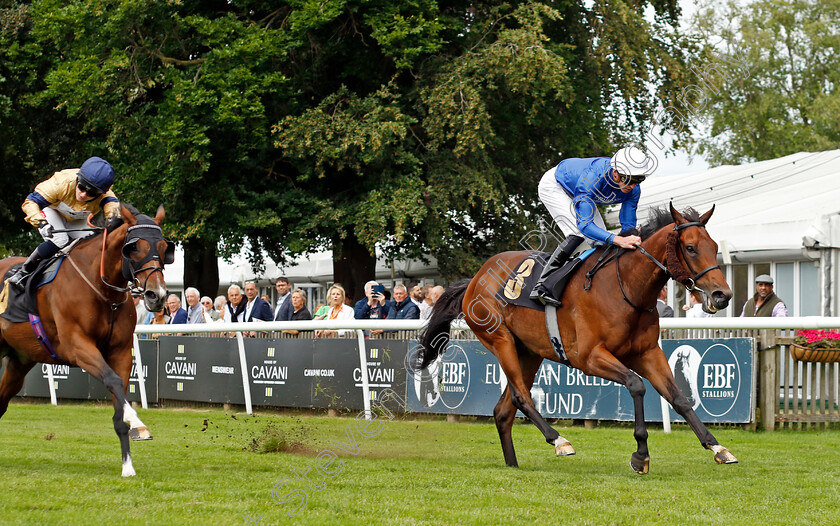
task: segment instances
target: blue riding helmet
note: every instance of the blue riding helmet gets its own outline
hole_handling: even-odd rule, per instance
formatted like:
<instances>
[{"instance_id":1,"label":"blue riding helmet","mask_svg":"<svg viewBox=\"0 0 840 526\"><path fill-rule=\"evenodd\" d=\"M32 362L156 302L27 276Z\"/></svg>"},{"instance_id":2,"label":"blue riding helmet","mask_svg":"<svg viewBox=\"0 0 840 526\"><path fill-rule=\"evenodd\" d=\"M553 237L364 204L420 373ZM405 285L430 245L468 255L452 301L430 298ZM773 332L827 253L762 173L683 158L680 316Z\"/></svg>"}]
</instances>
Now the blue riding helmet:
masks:
<instances>
[{"instance_id":1,"label":"blue riding helmet","mask_svg":"<svg viewBox=\"0 0 840 526\"><path fill-rule=\"evenodd\" d=\"M112 166L106 161L98 157L91 157L83 163L78 174L79 178L89 186L97 190L101 193L107 192L114 183L114 171Z\"/></svg>"}]
</instances>

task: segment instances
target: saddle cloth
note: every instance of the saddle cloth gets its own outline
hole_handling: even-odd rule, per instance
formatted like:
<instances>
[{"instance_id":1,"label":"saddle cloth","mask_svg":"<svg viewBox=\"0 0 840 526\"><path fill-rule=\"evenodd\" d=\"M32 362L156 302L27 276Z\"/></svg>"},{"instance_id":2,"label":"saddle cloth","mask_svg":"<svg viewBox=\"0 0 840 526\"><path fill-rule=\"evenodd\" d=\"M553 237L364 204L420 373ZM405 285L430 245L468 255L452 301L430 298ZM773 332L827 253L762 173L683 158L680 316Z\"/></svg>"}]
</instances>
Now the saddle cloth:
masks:
<instances>
[{"instance_id":1,"label":"saddle cloth","mask_svg":"<svg viewBox=\"0 0 840 526\"><path fill-rule=\"evenodd\" d=\"M491 276L505 275L496 294L496 299L519 306L541 311L545 310L544 304L531 300L529 296L551 255L543 252L533 252L524 258L512 269L499 261L499 269L505 273L490 272ZM569 279L575 272L574 267L568 273L563 270L570 265L576 267L592 253L595 249L588 249L569 261L561 268L552 273L546 281L546 287L553 291L554 298L559 298L562 294Z\"/></svg>"},{"instance_id":2,"label":"saddle cloth","mask_svg":"<svg viewBox=\"0 0 840 526\"><path fill-rule=\"evenodd\" d=\"M20 291L9 284L7 280L23 264L16 264L3 276L2 287L0 291L0 316L14 323L30 322L29 314L38 314L36 294L38 288L52 281L55 277L64 259L64 254L59 254L42 262L37 269L24 279L24 289Z\"/></svg>"}]
</instances>

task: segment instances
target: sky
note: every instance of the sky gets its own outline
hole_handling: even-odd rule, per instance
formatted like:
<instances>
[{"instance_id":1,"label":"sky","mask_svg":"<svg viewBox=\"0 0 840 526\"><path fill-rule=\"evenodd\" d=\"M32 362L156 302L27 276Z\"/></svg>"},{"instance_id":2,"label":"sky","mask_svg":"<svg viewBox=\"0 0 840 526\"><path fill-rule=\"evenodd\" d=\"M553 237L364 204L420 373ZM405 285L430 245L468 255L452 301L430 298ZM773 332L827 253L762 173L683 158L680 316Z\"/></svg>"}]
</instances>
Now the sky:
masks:
<instances>
[{"instance_id":1,"label":"sky","mask_svg":"<svg viewBox=\"0 0 840 526\"><path fill-rule=\"evenodd\" d=\"M670 154L666 157L656 144L647 143L647 148L648 152L656 156L658 162L658 166L655 173L659 176L667 176L706 170L710 167L701 157L695 156L690 162L688 153L683 151L678 151L674 154ZM697 0L678 0L682 10L682 27L688 28L688 20L697 9ZM668 134L666 133L662 140L666 142L666 148L671 146Z\"/></svg>"}]
</instances>

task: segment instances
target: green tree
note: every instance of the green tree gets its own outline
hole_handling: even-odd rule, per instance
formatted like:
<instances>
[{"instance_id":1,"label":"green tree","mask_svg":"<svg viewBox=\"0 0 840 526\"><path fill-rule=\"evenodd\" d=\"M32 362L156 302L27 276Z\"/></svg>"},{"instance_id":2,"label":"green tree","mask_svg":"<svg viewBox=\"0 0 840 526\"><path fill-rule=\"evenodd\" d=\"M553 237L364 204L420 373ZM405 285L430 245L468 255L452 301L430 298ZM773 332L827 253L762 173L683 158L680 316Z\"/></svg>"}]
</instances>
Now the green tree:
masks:
<instances>
[{"instance_id":1,"label":"green tree","mask_svg":"<svg viewBox=\"0 0 840 526\"><path fill-rule=\"evenodd\" d=\"M434 254L446 276L469 275L492 253L514 247L542 211L536 196L536 180L560 156L609 154L617 143L641 139L658 106L683 107L678 92L692 77L685 66L691 51L675 30L678 12L675 0L595 2L589 9L576 2L482 2L421 0L236 1L39 0L32 3L25 38L36 47L21 61L45 64L28 87L34 107L77 131L69 136L67 152L104 155L117 167L119 196L145 209L167 205L167 234L183 242L187 253L185 283L210 291L217 285L216 255L230 256L245 247L254 265L261 266L263 251L280 264L293 256L332 247L336 276L355 296L373 272L373 252L378 248L389 258ZM656 20L650 24L641 14L652 5Z\"/></svg>"},{"instance_id":2,"label":"green tree","mask_svg":"<svg viewBox=\"0 0 840 526\"><path fill-rule=\"evenodd\" d=\"M697 12L694 23L705 43L706 85L703 96L693 102L708 128L706 134L695 135L696 150L714 165L770 159L802 151L817 151L840 147L840 125L836 117L840 110L840 4L833 0L764 0L742 5L733 1L721 6L711 5Z\"/></svg>"},{"instance_id":3,"label":"green tree","mask_svg":"<svg viewBox=\"0 0 840 526\"><path fill-rule=\"evenodd\" d=\"M45 88L44 76L58 57L47 53L30 35L32 20L29 2L0 2L0 167L2 171L3 191L0 195L0 255L28 254L34 244L41 239L30 225L26 224L20 207L24 197L30 193L36 184L57 169L65 168L63 162L76 159L83 155L76 121L72 119L57 119L54 109L41 103L37 95Z\"/></svg>"}]
</instances>

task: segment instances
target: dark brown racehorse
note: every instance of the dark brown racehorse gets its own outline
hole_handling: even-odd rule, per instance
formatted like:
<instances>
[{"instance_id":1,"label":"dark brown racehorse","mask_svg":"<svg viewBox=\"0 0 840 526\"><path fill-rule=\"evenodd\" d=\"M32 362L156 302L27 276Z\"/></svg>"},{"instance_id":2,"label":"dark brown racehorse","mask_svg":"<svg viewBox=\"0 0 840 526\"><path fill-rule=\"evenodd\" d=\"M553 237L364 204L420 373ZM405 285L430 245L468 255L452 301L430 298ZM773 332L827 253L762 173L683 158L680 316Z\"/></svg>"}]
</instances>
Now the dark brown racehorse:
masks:
<instances>
[{"instance_id":1,"label":"dark brown racehorse","mask_svg":"<svg viewBox=\"0 0 840 526\"><path fill-rule=\"evenodd\" d=\"M104 383L112 395L115 411L113 423L121 444L123 476L135 476L130 454L129 439L149 439L151 435L125 397L132 365L132 345L136 314L135 306L131 300L129 284L138 294L142 291L148 311L160 311L166 296L166 288L162 271L164 263L172 261L174 246L162 236L160 226L165 214L160 206L154 220L122 205L122 220L113 220L95 235L82 241L72 249L53 281L37 290L37 303L44 330L56 356L42 348L29 323L12 323L0 317L0 355L5 356L5 371L0 382L0 417L7 411L9 400L21 390L26 375L36 363L67 364L80 367ZM0 276L4 276L13 264L21 262L23 258L8 258L0 261Z\"/></svg>"},{"instance_id":2,"label":"dark brown racehorse","mask_svg":"<svg viewBox=\"0 0 840 526\"><path fill-rule=\"evenodd\" d=\"M634 400L636 450L631 457L631 466L638 473L648 472L649 458L643 401L645 389L641 376L647 379L689 424L705 448L713 450L717 463L735 463L737 459L716 440L699 419L677 386L662 349L658 346L659 322L655 307L658 293L671 277L687 287L700 289L704 295L704 309L712 313L727 306L733 293L716 263L717 245L704 228L714 208L701 216L691 209L681 214L671 206L670 213L660 209L652 223L643 228L641 249L617 251L615 257L601 259L604 248L590 255L572 277L561 299L564 305L556 310L561 338L571 365L589 375L597 376L626 386ZM572 446L549 425L536 409L530 393L536 373L544 359L559 361L549 340L543 312L502 302L497 297L499 268L513 269L529 256L530 252L506 252L492 257L472 279L452 286L436 303L428 326L421 340L422 370L447 349L451 321L462 314L476 336L497 358L508 380L507 387L493 412L507 466L518 466L510 431L518 408L539 428L558 456L575 454ZM594 274L586 289L587 275L598 264L603 268Z\"/></svg>"}]
</instances>

